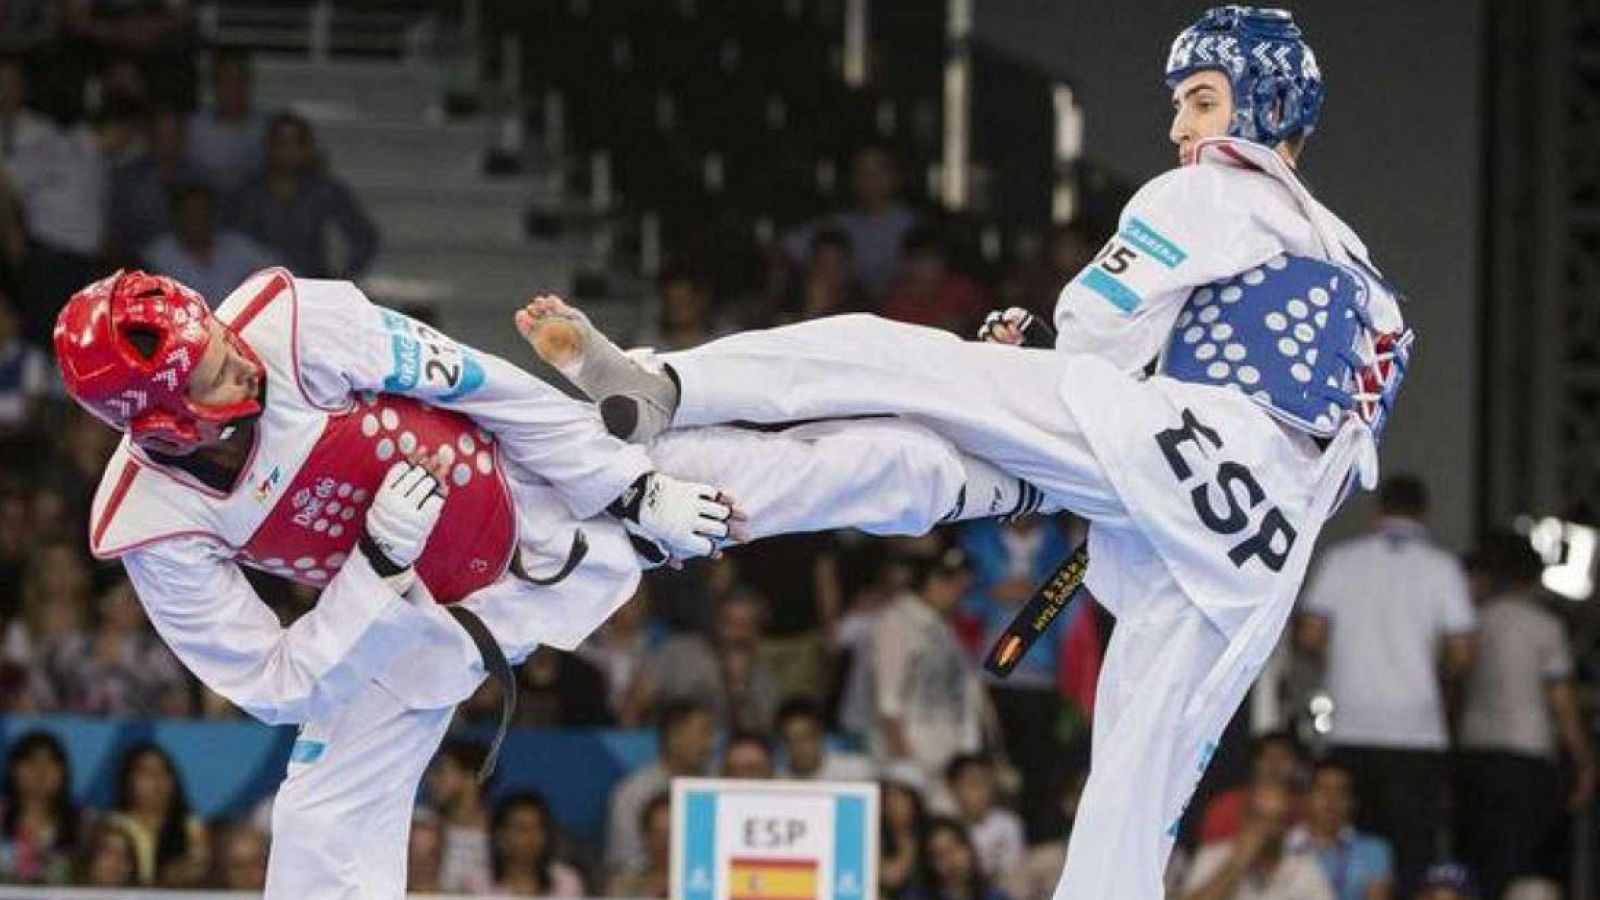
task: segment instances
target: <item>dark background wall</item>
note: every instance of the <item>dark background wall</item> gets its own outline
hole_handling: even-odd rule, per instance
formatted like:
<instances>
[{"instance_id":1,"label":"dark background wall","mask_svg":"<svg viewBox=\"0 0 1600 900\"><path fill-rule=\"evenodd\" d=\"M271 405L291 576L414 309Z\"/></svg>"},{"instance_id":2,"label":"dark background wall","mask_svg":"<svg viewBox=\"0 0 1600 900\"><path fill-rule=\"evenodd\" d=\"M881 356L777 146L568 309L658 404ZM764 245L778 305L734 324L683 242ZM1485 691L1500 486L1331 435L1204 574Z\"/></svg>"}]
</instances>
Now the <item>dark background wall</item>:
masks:
<instances>
[{"instance_id":1,"label":"dark background wall","mask_svg":"<svg viewBox=\"0 0 1600 900\"><path fill-rule=\"evenodd\" d=\"M1444 539L1458 546L1471 538L1476 498L1478 395L1477 384L1480 229L1482 197L1480 154L1483 0L1341 0L1334 2L1289 4L1315 47L1328 87L1320 128L1310 143L1302 170L1319 197L1363 235L1376 264L1409 295L1408 318L1419 333L1418 353L1383 454L1387 471L1413 470L1425 475L1435 495L1434 523ZM975 0L977 36L1048 69L1072 84L1086 110L1086 154L1139 183L1175 163L1167 132L1170 108L1161 73L1171 39L1209 4L1156 0L1135 4L1105 0ZM1360 517L1359 505L1343 514L1335 530L1346 533Z\"/></svg>"}]
</instances>

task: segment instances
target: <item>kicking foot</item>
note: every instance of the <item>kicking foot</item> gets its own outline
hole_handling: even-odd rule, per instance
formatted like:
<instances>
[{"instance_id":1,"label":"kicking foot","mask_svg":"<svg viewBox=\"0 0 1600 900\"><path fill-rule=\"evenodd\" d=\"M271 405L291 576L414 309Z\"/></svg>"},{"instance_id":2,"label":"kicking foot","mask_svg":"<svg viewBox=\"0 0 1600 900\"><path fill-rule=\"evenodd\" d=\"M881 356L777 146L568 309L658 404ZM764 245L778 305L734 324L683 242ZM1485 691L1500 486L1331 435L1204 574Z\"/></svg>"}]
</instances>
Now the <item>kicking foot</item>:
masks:
<instances>
[{"instance_id":1,"label":"kicking foot","mask_svg":"<svg viewBox=\"0 0 1600 900\"><path fill-rule=\"evenodd\" d=\"M678 401L678 388L670 376L647 353L636 356L625 353L590 323L587 317L555 295L539 295L514 315L515 326L543 361L549 363L596 401L609 433L632 442L647 442L669 426Z\"/></svg>"}]
</instances>

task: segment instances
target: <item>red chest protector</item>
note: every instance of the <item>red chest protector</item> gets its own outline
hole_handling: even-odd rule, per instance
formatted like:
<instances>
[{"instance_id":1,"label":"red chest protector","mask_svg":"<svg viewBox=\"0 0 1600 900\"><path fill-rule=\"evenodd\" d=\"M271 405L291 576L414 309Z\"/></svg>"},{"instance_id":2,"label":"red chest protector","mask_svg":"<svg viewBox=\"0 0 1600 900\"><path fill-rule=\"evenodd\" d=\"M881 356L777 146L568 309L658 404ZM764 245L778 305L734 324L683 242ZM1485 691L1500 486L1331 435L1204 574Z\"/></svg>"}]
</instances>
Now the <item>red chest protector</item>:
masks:
<instances>
[{"instance_id":1,"label":"red chest protector","mask_svg":"<svg viewBox=\"0 0 1600 900\"><path fill-rule=\"evenodd\" d=\"M372 495L393 463L412 451L429 455L438 450L446 462L448 495L442 515L415 566L419 576L439 602L451 603L494 581L507 569L515 542L515 516L503 478L493 437L474 427L468 418L400 396L382 395L366 398L351 411L330 415L315 445L279 501L239 552L241 562L311 585L324 585L347 557L359 536Z\"/></svg>"},{"instance_id":2,"label":"red chest protector","mask_svg":"<svg viewBox=\"0 0 1600 900\"><path fill-rule=\"evenodd\" d=\"M267 403L256 425L255 444L236 485L228 493L213 490L181 472L156 465L124 440L110 462L94 503L91 550L102 559L175 536L205 536L219 541L238 562L315 587L325 586L347 559L360 534L374 492L393 463L411 453L439 453L446 462L448 494L441 517L415 567L435 599L448 604L496 581L509 567L516 544L517 521L494 440L463 415L399 395L360 395L330 410L313 402L300 383L297 291L334 289L318 283L298 283L282 270L266 270L246 282L218 308L218 316L233 325L259 356L267 372Z\"/></svg>"}]
</instances>

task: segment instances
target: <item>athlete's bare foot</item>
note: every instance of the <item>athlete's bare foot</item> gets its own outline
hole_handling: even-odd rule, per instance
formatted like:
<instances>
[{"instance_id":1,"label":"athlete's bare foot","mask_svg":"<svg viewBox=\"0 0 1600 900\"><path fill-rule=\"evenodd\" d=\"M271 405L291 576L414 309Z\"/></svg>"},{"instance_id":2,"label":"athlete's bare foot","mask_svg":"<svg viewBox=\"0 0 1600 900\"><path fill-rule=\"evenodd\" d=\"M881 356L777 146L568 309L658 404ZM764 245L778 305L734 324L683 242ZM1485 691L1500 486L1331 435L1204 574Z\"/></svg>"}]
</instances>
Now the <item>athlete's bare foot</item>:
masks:
<instances>
[{"instance_id":1,"label":"athlete's bare foot","mask_svg":"<svg viewBox=\"0 0 1600 900\"><path fill-rule=\"evenodd\" d=\"M642 358L626 354L590 323L584 314L555 295L537 295L513 316L516 327L541 359L553 366L595 401L610 433L634 442L646 442L669 426L677 404L677 386L663 370Z\"/></svg>"},{"instance_id":2,"label":"athlete's bare foot","mask_svg":"<svg viewBox=\"0 0 1600 900\"><path fill-rule=\"evenodd\" d=\"M530 344L539 357L570 377L569 369L575 369L582 365L583 337L581 329L574 321L577 312L555 295L539 295L514 314L514 321L518 331Z\"/></svg>"}]
</instances>

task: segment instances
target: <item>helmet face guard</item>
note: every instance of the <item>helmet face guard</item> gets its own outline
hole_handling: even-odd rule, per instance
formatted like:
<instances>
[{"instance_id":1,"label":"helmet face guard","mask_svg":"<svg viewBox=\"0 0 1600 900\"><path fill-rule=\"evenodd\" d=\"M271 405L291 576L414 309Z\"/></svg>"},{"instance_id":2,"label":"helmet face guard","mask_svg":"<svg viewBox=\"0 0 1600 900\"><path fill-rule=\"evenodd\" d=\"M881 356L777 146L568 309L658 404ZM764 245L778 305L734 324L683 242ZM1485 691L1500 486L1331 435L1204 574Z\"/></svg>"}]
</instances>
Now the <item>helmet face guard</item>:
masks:
<instances>
[{"instance_id":1,"label":"helmet face guard","mask_svg":"<svg viewBox=\"0 0 1600 900\"><path fill-rule=\"evenodd\" d=\"M1316 57L1289 11L1235 5L1212 8L1174 40L1164 72L1168 88L1175 88L1182 80L1199 71L1214 70L1228 76L1234 109L1228 135L1272 146L1297 135L1309 135L1314 129L1324 97L1324 85Z\"/></svg>"},{"instance_id":2,"label":"helmet face guard","mask_svg":"<svg viewBox=\"0 0 1600 900\"><path fill-rule=\"evenodd\" d=\"M59 316L53 333L58 365L69 393L87 410L117 430L126 432L143 448L170 455L183 455L220 440L229 423L261 413L259 400L252 396L231 404L207 405L194 402L188 395L188 383L216 332L264 377L264 367L245 342L227 326L214 318L200 295L172 279L136 271L120 272L86 287L71 298Z\"/></svg>"}]
</instances>

